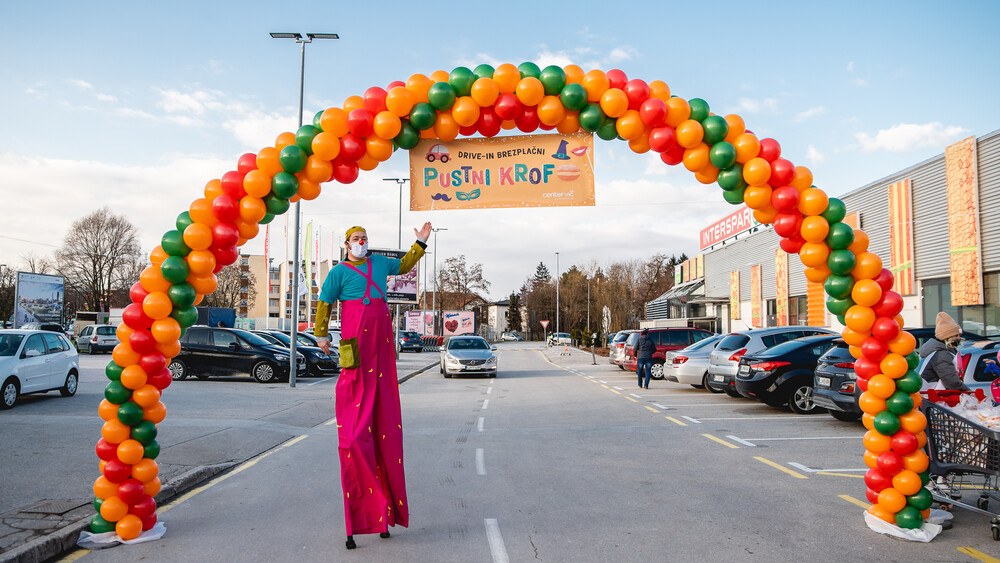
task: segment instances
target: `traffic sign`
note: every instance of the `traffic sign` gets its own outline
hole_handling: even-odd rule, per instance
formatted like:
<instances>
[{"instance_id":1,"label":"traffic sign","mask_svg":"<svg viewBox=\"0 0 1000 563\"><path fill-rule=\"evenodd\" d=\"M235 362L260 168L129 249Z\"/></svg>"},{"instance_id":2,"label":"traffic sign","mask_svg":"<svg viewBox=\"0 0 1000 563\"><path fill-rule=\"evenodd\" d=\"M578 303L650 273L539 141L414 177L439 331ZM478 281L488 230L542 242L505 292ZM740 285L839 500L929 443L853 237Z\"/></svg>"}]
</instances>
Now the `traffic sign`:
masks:
<instances>
[{"instance_id":1,"label":"traffic sign","mask_svg":"<svg viewBox=\"0 0 1000 563\"><path fill-rule=\"evenodd\" d=\"M549 325L549 321L547 320L541 320L540 322L543 327L543 329L546 329L547 331L547 326Z\"/></svg>"}]
</instances>

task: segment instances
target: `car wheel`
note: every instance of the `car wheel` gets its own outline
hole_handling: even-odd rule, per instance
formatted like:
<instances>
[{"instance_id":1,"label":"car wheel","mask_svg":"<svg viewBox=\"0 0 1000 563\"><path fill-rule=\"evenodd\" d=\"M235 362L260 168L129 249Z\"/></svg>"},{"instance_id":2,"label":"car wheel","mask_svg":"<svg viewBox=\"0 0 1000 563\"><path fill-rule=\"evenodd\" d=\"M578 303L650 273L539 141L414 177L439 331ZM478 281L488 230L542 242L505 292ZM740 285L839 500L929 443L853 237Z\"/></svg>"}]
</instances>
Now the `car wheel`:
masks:
<instances>
[{"instance_id":1,"label":"car wheel","mask_svg":"<svg viewBox=\"0 0 1000 563\"><path fill-rule=\"evenodd\" d=\"M63 387L59 390L62 397L70 397L76 394L78 387L78 374L74 371L70 371L67 376Z\"/></svg>"},{"instance_id":2,"label":"car wheel","mask_svg":"<svg viewBox=\"0 0 1000 563\"><path fill-rule=\"evenodd\" d=\"M172 380L179 381L187 378L188 374L185 364L181 360L173 359L168 366L168 370L171 374Z\"/></svg>"},{"instance_id":3,"label":"car wheel","mask_svg":"<svg viewBox=\"0 0 1000 563\"><path fill-rule=\"evenodd\" d=\"M664 376L664 361L654 361L650 369L650 375L652 379L657 380L662 380Z\"/></svg>"},{"instance_id":4,"label":"car wheel","mask_svg":"<svg viewBox=\"0 0 1000 563\"><path fill-rule=\"evenodd\" d=\"M95 353L93 346L88 346L87 351L88 355L94 355Z\"/></svg>"},{"instance_id":5,"label":"car wheel","mask_svg":"<svg viewBox=\"0 0 1000 563\"><path fill-rule=\"evenodd\" d=\"M860 414L834 410L828 410L830 415L837 420L847 422L856 422L863 416Z\"/></svg>"},{"instance_id":6,"label":"car wheel","mask_svg":"<svg viewBox=\"0 0 1000 563\"><path fill-rule=\"evenodd\" d=\"M13 377L9 377L3 384L1 392L2 392L2 401L0 401L0 409L9 409L13 407L19 393L19 387L17 379Z\"/></svg>"},{"instance_id":7,"label":"car wheel","mask_svg":"<svg viewBox=\"0 0 1000 563\"><path fill-rule=\"evenodd\" d=\"M812 384L802 383L793 385L787 396L787 402L790 409L797 414L812 414L824 410L816 405L813 400L813 388Z\"/></svg>"},{"instance_id":8,"label":"car wheel","mask_svg":"<svg viewBox=\"0 0 1000 563\"><path fill-rule=\"evenodd\" d=\"M618 367L622 370L623 370L624 372L625 368L623 365L619 364Z\"/></svg>"},{"instance_id":9,"label":"car wheel","mask_svg":"<svg viewBox=\"0 0 1000 563\"><path fill-rule=\"evenodd\" d=\"M715 394L724 392L722 390L717 388L713 385L709 383L709 374L707 373L703 374L702 385L710 392Z\"/></svg>"},{"instance_id":10,"label":"car wheel","mask_svg":"<svg viewBox=\"0 0 1000 563\"><path fill-rule=\"evenodd\" d=\"M251 372L252 377L259 383L267 383L274 382L277 378L274 366L270 363L266 361L260 361L252 367Z\"/></svg>"}]
</instances>

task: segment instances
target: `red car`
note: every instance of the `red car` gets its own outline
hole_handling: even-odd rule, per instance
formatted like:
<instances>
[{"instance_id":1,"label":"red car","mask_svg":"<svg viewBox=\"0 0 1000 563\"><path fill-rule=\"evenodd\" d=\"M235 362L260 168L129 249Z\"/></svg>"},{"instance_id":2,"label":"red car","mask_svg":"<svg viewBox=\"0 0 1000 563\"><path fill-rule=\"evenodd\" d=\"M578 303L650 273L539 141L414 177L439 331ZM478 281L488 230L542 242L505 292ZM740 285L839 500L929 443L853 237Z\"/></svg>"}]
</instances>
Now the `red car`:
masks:
<instances>
[{"instance_id":1,"label":"red car","mask_svg":"<svg viewBox=\"0 0 1000 563\"><path fill-rule=\"evenodd\" d=\"M682 349L705 338L709 337L714 334L706 330L695 328L684 327L680 328L657 328L649 329L649 336L657 346L653 356L653 364L651 368L651 379L663 379L664 356L665 352ZM625 343L625 348L623 365L625 370L637 372L637 361L635 351L635 346L642 332L638 331L629 335Z\"/></svg>"}]
</instances>

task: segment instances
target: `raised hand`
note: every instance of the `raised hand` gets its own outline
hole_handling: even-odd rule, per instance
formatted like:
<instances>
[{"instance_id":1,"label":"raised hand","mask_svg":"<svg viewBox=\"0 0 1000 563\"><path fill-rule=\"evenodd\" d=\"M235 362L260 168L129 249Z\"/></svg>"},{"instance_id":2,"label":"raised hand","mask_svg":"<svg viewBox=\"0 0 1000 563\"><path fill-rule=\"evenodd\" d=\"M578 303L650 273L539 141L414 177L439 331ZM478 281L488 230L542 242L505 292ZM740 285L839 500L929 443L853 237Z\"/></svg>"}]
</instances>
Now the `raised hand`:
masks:
<instances>
[{"instance_id":1,"label":"raised hand","mask_svg":"<svg viewBox=\"0 0 1000 563\"><path fill-rule=\"evenodd\" d=\"M414 232L417 238L421 240L426 241L429 237L432 231L432 227L430 222L426 222L420 230L414 229Z\"/></svg>"}]
</instances>

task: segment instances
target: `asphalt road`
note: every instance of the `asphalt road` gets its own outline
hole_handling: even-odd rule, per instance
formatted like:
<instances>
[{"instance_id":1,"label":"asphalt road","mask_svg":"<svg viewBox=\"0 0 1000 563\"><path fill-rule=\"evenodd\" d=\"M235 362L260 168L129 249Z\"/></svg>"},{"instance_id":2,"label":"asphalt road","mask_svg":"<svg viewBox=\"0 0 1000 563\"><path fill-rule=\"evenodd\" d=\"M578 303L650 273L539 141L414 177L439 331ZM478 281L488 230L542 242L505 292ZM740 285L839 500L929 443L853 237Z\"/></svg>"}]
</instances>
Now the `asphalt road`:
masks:
<instances>
[{"instance_id":1,"label":"asphalt road","mask_svg":"<svg viewBox=\"0 0 1000 563\"><path fill-rule=\"evenodd\" d=\"M433 369L401 385L411 528L394 528L390 539L359 535L357 551L345 551L335 427L328 410L309 427L301 420L279 445L160 509L168 533L160 541L68 555L86 561L339 561L343 560L416 561L986 561L1000 552L985 517L957 511L954 526L929 544L903 542L872 533L863 522L864 488L860 423L841 423L824 414L804 416L671 383L654 382L649 390L639 390L630 375L576 350L561 356L562 349L531 350L532 345L501 345L499 377L444 379ZM238 397L203 393L201 409L172 413L175 418L205 416L203 409L218 409L209 420L236 413Z\"/></svg>"}]
</instances>

